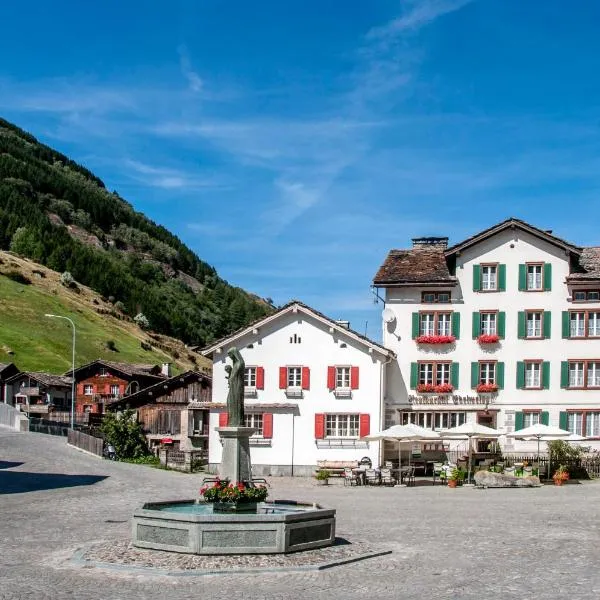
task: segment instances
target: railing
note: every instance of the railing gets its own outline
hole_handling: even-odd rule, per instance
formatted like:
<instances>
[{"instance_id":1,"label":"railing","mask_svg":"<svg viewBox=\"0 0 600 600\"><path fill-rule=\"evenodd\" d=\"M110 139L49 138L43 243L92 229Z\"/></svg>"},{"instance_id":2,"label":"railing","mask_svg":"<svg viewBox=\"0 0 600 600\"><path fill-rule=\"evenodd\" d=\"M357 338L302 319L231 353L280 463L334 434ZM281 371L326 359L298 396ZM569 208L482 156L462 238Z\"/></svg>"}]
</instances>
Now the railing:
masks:
<instances>
[{"instance_id":1,"label":"railing","mask_svg":"<svg viewBox=\"0 0 600 600\"><path fill-rule=\"evenodd\" d=\"M89 435L79 431L69 429L67 439L69 444L98 456L103 456L103 451L104 443L103 439Z\"/></svg>"}]
</instances>

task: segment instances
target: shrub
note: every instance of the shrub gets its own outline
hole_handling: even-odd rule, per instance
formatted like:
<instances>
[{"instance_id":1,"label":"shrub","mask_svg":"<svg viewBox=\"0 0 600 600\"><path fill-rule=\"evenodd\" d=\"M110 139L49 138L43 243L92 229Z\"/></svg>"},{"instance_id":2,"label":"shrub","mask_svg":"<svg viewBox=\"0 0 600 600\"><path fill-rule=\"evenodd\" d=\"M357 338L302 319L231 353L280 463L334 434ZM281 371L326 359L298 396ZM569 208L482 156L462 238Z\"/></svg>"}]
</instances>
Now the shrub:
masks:
<instances>
[{"instance_id":1,"label":"shrub","mask_svg":"<svg viewBox=\"0 0 600 600\"><path fill-rule=\"evenodd\" d=\"M134 321L140 328L145 329L149 328L150 326L149 320L147 318L143 313L139 313L134 317Z\"/></svg>"},{"instance_id":2,"label":"shrub","mask_svg":"<svg viewBox=\"0 0 600 600\"><path fill-rule=\"evenodd\" d=\"M141 424L137 421L135 412L129 409L120 414L112 413L108 413L104 416L101 427L102 434L106 442L113 445L119 458L128 459L137 459L148 456L150 454L142 428Z\"/></svg>"},{"instance_id":3,"label":"shrub","mask_svg":"<svg viewBox=\"0 0 600 600\"><path fill-rule=\"evenodd\" d=\"M319 469L316 474L315 477L318 481L324 481L328 480L331 475L330 471L326 469Z\"/></svg>"},{"instance_id":4,"label":"shrub","mask_svg":"<svg viewBox=\"0 0 600 600\"><path fill-rule=\"evenodd\" d=\"M115 340L107 340L105 344L107 350L114 352L118 352L118 350L114 341Z\"/></svg>"},{"instance_id":5,"label":"shrub","mask_svg":"<svg viewBox=\"0 0 600 600\"><path fill-rule=\"evenodd\" d=\"M143 341L141 341L141 348L146 351L150 351L152 350L152 346L149 344Z\"/></svg>"},{"instance_id":6,"label":"shrub","mask_svg":"<svg viewBox=\"0 0 600 600\"><path fill-rule=\"evenodd\" d=\"M126 313L126 308L123 302L119 301L116 301L114 305L115 309L123 313Z\"/></svg>"},{"instance_id":7,"label":"shrub","mask_svg":"<svg viewBox=\"0 0 600 600\"><path fill-rule=\"evenodd\" d=\"M69 271L66 271L61 274L60 279L60 283L64 286L68 288L75 289L78 287L72 275Z\"/></svg>"},{"instance_id":8,"label":"shrub","mask_svg":"<svg viewBox=\"0 0 600 600\"><path fill-rule=\"evenodd\" d=\"M24 274L17 270L11 270L7 272L6 271L5 276L15 282L25 285L31 285L31 280L24 275Z\"/></svg>"}]
</instances>

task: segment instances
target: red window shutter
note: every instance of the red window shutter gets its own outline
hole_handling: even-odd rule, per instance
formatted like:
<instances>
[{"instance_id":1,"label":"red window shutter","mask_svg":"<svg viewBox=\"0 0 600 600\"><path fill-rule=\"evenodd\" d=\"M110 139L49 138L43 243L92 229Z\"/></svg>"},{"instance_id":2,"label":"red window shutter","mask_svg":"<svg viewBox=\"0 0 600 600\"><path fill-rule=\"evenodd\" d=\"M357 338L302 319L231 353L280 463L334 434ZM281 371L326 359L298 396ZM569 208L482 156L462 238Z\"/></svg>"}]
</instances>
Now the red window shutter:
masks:
<instances>
[{"instance_id":1,"label":"red window shutter","mask_svg":"<svg viewBox=\"0 0 600 600\"><path fill-rule=\"evenodd\" d=\"M354 366L352 367L351 368L351 389L358 389L359 385L359 368L358 366Z\"/></svg>"},{"instance_id":2,"label":"red window shutter","mask_svg":"<svg viewBox=\"0 0 600 600\"><path fill-rule=\"evenodd\" d=\"M110 393L110 384L106 384L105 387L105 393L108 394Z\"/></svg>"},{"instance_id":3,"label":"red window shutter","mask_svg":"<svg viewBox=\"0 0 600 600\"><path fill-rule=\"evenodd\" d=\"M315 416L315 439L323 439L325 436L325 414L321 413L317 413Z\"/></svg>"},{"instance_id":4,"label":"red window shutter","mask_svg":"<svg viewBox=\"0 0 600 600\"><path fill-rule=\"evenodd\" d=\"M359 419L359 436L361 438L370 434L370 414L360 414Z\"/></svg>"},{"instance_id":5,"label":"red window shutter","mask_svg":"<svg viewBox=\"0 0 600 600\"><path fill-rule=\"evenodd\" d=\"M226 412L222 412L220 413L219 414L219 427L227 427L228 425L228 413Z\"/></svg>"},{"instance_id":6,"label":"red window shutter","mask_svg":"<svg viewBox=\"0 0 600 600\"><path fill-rule=\"evenodd\" d=\"M264 368L259 366L260 367L256 367L256 388L262 390L264 389Z\"/></svg>"},{"instance_id":7,"label":"red window shutter","mask_svg":"<svg viewBox=\"0 0 600 600\"><path fill-rule=\"evenodd\" d=\"M309 367L302 367L302 389L305 390L309 390L310 388L310 371Z\"/></svg>"},{"instance_id":8,"label":"red window shutter","mask_svg":"<svg viewBox=\"0 0 600 600\"><path fill-rule=\"evenodd\" d=\"M336 369L333 365L328 367L327 376L327 385L329 390L334 390L336 386Z\"/></svg>"},{"instance_id":9,"label":"red window shutter","mask_svg":"<svg viewBox=\"0 0 600 600\"><path fill-rule=\"evenodd\" d=\"M287 389L287 367L280 367L279 370L279 388L282 389Z\"/></svg>"},{"instance_id":10,"label":"red window shutter","mask_svg":"<svg viewBox=\"0 0 600 600\"><path fill-rule=\"evenodd\" d=\"M271 439L273 436L273 413L263 413L263 438Z\"/></svg>"}]
</instances>

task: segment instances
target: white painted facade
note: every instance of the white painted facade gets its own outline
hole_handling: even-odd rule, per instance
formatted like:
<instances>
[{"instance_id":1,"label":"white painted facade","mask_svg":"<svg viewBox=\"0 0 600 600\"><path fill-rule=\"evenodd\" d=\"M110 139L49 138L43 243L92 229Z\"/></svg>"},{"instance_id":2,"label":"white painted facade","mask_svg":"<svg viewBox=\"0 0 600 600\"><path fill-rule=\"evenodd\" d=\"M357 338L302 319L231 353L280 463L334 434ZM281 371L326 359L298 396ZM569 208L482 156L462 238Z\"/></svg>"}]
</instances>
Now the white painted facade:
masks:
<instances>
[{"instance_id":1,"label":"white painted facade","mask_svg":"<svg viewBox=\"0 0 600 600\"><path fill-rule=\"evenodd\" d=\"M220 462L222 447L217 431L222 413L226 412L225 404L228 391L225 368L228 350L234 346L239 349L248 368L262 368L264 385L251 386L245 399L245 414L262 416L263 432L251 439L251 458L255 475L313 475L318 461L358 461L367 455L375 465L380 464L380 444L360 441L360 436L383 426L384 371L386 362L392 358L392 353L298 303L293 303L244 331L206 349L203 353L213 358L213 403L222 403L222 407L212 407L210 416L209 463L213 468ZM328 373L330 367L353 367L358 386L352 389L329 390ZM280 368L301 367L310 372L308 389L281 389ZM333 419L343 419L335 432L327 428L328 418L331 426ZM319 434L317 419L322 419L325 429ZM265 431L265 424L272 419L272 432Z\"/></svg>"},{"instance_id":2,"label":"white painted facade","mask_svg":"<svg viewBox=\"0 0 600 600\"><path fill-rule=\"evenodd\" d=\"M565 414L582 409L597 411L600 418L600 389L565 389L561 380L561 363L574 359L600 359L600 338L563 339L563 311L600 311L600 302L573 303L572 299L575 289L600 288L597 284L570 286L565 281L570 272L570 253L563 248L517 227L505 229L459 252L456 258L456 285L422 285L391 287L385 288L385 306L394 312L395 320L383 324L384 345L393 351L397 357L387 370L387 420L395 422L405 419L406 410L421 414L422 424L438 429L435 416L427 417L427 413L446 411L462 414L453 425L463 420L486 424L506 433L513 431L520 414L529 412L547 413L549 425L565 426ZM411 364L436 360L458 362L458 380L452 395L446 396L420 394L411 387ZM439 345L420 345L413 338L413 313L448 311L460 314L460 330L455 343ZM479 361L496 361L504 365L504 386L495 395L480 395L472 386L471 363ZM497 345L483 346L473 337L473 313L479 311L498 311L504 313L505 335ZM549 263L551 267L551 289L547 291L519 291L519 266L527 263ZM531 360L539 360L549 363L548 389L520 389L517 385L517 363ZM519 337L519 311L540 310L550 314L550 337L543 339L523 339ZM505 265L506 277L505 291L473 291L474 266L486 263ZM537 444L503 437L500 441L504 452L534 452ZM451 292L451 304L422 303L422 292L442 290ZM600 449L600 440L584 443Z\"/></svg>"}]
</instances>

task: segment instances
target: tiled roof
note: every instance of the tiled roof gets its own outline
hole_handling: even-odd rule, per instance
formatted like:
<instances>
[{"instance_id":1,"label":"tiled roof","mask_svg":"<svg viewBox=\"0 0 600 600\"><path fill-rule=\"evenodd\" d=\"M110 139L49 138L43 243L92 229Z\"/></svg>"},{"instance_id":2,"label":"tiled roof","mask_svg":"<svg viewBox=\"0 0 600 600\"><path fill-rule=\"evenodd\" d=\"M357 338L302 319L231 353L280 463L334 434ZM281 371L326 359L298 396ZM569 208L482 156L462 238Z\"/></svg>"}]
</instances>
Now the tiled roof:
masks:
<instances>
[{"instance_id":1,"label":"tiled roof","mask_svg":"<svg viewBox=\"0 0 600 600\"><path fill-rule=\"evenodd\" d=\"M225 344L225 343L238 337L258 326L265 321L270 321L286 312L295 305L307 312L325 321L340 332L376 348L385 355L390 356L395 356L394 352L384 346L353 330L342 326L336 321L313 308L297 300L292 300L275 312L266 317L262 317L230 334L215 341L200 351L206 356L212 353L216 348Z\"/></svg>"},{"instance_id":2,"label":"tiled roof","mask_svg":"<svg viewBox=\"0 0 600 600\"><path fill-rule=\"evenodd\" d=\"M45 386L67 386L65 387L71 386L72 381L71 377L40 372L20 372L6 381L10 382L22 377L30 378Z\"/></svg>"},{"instance_id":3,"label":"tiled roof","mask_svg":"<svg viewBox=\"0 0 600 600\"><path fill-rule=\"evenodd\" d=\"M406 250L397 249L391 250L375 276L373 281L374 285L426 283L446 283L453 286L456 282L456 278L451 275L448 268L443 248L415 248Z\"/></svg>"},{"instance_id":4,"label":"tiled roof","mask_svg":"<svg viewBox=\"0 0 600 600\"><path fill-rule=\"evenodd\" d=\"M449 248L445 252L447 256L451 255L460 250L476 243L510 227L515 227L528 232L549 242L577 253L581 252L581 248L565 240L554 235L548 230L543 230L515 217L511 217L503 221L472 236Z\"/></svg>"},{"instance_id":5,"label":"tiled roof","mask_svg":"<svg viewBox=\"0 0 600 600\"><path fill-rule=\"evenodd\" d=\"M577 281L596 280L600 279L600 247L584 247L579 258L579 265L584 271L570 274L567 278L571 281Z\"/></svg>"},{"instance_id":6,"label":"tiled roof","mask_svg":"<svg viewBox=\"0 0 600 600\"><path fill-rule=\"evenodd\" d=\"M159 369L158 365L146 364L137 364L121 362L109 361L98 359L87 364L81 366L75 369L75 373L96 364L116 369L122 373L131 376L139 375L161 377L165 377L159 371L157 374L156 370ZM70 373L71 371L66 372Z\"/></svg>"}]
</instances>

